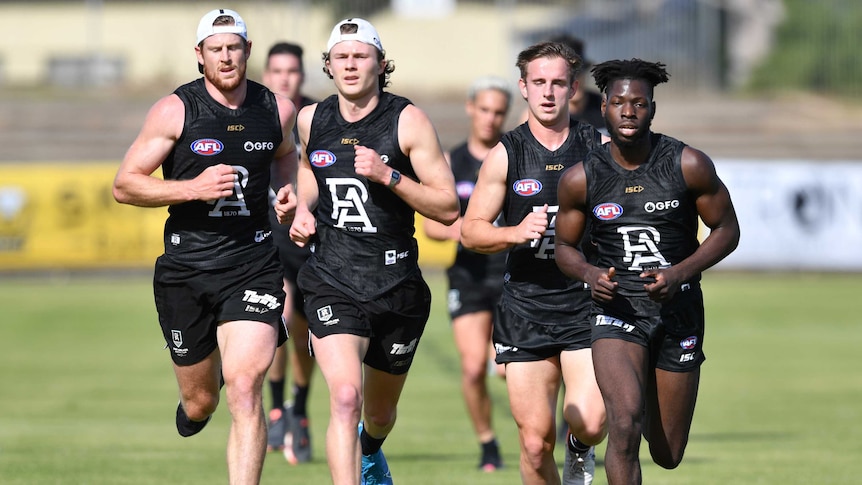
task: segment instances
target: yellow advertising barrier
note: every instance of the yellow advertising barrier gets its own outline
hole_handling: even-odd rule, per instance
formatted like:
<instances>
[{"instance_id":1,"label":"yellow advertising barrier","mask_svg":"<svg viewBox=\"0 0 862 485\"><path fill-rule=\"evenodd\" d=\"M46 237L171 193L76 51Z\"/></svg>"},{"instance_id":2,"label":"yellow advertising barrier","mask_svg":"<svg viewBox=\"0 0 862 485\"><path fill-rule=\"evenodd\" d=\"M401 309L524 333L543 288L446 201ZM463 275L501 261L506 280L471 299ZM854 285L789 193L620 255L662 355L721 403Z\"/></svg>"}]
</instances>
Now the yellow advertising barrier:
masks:
<instances>
[{"instance_id":1,"label":"yellow advertising barrier","mask_svg":"<svg viewBox=\"0 0 862 485\"><path fill-rule=\"evenodd\" d=\"M163 252L162 232L167 213L166 208L153 209L128 206L115 203L111 192L112 182L118 165L111 163L71 163L56 163L0 164L0 270L68 268L72 269L141 267L152 266L156 257Z\"/></svg>"},{"instance_id":2,"label":"yellow advertising barrier","mask_svg":"<svg viewBox=\"0 0 862 485\"><path fill-rule=\"evenodd\" d=\"M118 164L111 163L33 163L0 163L0 271L43 269L151 268L156 258L163 253L163 229L167 208L141 208L117 203L110 192ZM454 243L430 241L423 233L421 216L417 215L416 236L420 246L420 263L428 267L443 267L449 265L454 255Z\"/></svg>"}]
</instances>

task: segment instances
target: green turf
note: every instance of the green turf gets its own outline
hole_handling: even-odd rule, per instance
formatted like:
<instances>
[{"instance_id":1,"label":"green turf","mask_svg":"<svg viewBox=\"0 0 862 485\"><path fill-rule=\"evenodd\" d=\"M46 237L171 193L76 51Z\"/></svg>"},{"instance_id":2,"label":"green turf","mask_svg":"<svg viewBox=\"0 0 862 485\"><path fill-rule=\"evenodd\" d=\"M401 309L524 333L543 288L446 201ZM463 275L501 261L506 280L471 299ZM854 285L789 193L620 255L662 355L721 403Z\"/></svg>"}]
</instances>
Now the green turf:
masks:
<instances>
[{"instance_id":1,"label":"green turf","mask_svg":"<svg viewBox=\"0 0 862 485\"><path fill-rule=\"evenodd\" d=\"M149 279L100 277L60 279L3 278L0 285L0 484L198 484L227 483L224 450L229 418L223 406L203 433L187 440L176 435L173 419L177 396L169 361L155 318ZM862 474L862 359L862 337L854 302L862 288L862 275L734 274L712 272L704 280L707 314L706 354L700 398L686 459L676 471L661 470L643 456L645 484L844 484L857 482ZM507 409L504 382L492 380L496 424L507 467L497 474L477 472L478 450L460 397L457 359L444 309L444 283L440 273L427 273L435 295L434 310L402 399L398 423L384 447L398 485L449 484L518 484L516 433ZM330 482L323 449L327 410L325 387L317 374L312 391L310 408L315 459L311 464L291 468L278 454L269 454L264 470L263 484L314 484ZM595 484L607 483L600 465Z\"/></svg>"}]
</instances>

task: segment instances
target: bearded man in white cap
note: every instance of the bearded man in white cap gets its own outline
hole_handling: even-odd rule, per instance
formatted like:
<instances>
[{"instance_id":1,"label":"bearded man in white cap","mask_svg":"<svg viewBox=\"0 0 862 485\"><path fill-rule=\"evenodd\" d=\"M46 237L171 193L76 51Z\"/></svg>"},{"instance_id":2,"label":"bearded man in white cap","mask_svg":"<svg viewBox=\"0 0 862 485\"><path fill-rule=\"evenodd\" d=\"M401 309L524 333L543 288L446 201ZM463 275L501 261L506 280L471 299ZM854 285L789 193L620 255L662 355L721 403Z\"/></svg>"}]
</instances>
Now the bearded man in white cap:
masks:
<instances>
[{"instance_id":1,"label":"bearded man in white cap","mask_svg":"<svg viewBox=\"0 0 862 485\"><path fill-rule=\"evenodd\" d=\"M296 280L304 295L313 351L330 393L330 420L325 442L333 484L392 484L392 477L380 447L395 424L398 401L430 312L431 295L418 266L417 242L414 237L414 212L450 226L459 217L459 205L452 174L439 143L437 134L426 114L407 99L384 91L394 64L387 60L379 35L369 22L354 17L340 22L333 29L324 54L324 72L333 80L338 93L318 103L304 107L297 118L302 147L297 182L296 216L291 228L291 238L300 245L315 245L311 256ZM275 205L280 218L289 218L289 206Z\"/></svg>"},{"instance_id":2,"label":"bearded man in white cap","mask_svg":"<svg viewBox=\"0 0 862 485\"><path fill-rule=\"evenodd\" d=\"M271 236L268 194L273 162L287 184L277 193L285 218L290 219L296 200L293 190L297 158L293 134L296 112L292 101L273 95L266 87L246 79L246 67L251 49L244 20L233 10L216 9L203 16L198 26L195 53L201 78L184 85L154 104L118 170L112 191L117 202L147 207L169 206L164 233L165 253L155 262L154 295L162 331L172 359L180 396L175 422L180 436L189 437L201 431L215 412L223 384L232 421L227 447L227 461L230 484L259 484L266 447L266 428L262 403L262 384L277 345L288 337L281 317L284 298L281 267ZM152 175L161 166L163 178Z\"/></svg>"}]
</instances>

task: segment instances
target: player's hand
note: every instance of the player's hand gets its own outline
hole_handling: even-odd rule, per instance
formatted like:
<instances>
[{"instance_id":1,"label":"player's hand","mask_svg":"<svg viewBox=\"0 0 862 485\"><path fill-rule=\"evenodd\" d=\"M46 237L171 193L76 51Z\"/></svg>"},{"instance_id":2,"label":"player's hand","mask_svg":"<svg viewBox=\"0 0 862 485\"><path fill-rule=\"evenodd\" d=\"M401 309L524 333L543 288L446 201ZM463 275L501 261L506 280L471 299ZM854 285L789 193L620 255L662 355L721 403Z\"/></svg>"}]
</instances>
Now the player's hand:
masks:
<instances>
[{"instance_id":1,"label":"player's hand","mask_svg":"<svg viewBox=\"0 0 862 485\"><path fill-rule=\"evenodd\" d=\"M316 220L312 213L307 210L300 209L296 211L289 233L292 241L300 247L305 247L316 232Z\"/></svg>"},{"instance_id":2,"label":"player's hand","mask_svg":"<svg viewBox=\"0 0 862 485\"><path fill-rule=\"evenodd\" d=\"M280 188L276 196L276 202L274 206L277 218L279 224L288 224L292 222L294 218L297 204L297 198L295 193L294 193L292 185L288 184Z\"/></svg>"},{"instance_id":3,"label":"player's hand","mask_svg":"<svg viewBox=\"0 0 862 485\"><path fill-rule=\"evenodd\" d=\"M516 236L519 239L514 243L520 244L541 238L547 230L549 224L547 214L548 206L546 203L540 210L528 213L517 227Z\"/></svg>"},{"instance_id":4,"label":"player's hand","mask_svg":"<svg viewBox=\"0 0 862 485\"><path fill-rule=\"evenodd\" d=\"M235 168L229 165L221 164L208 167L199 175L191 180L191 184L194 200L200 200L209 202L233 195L235 188L239 183L239 177Z\"/></svg>"},{"instance_id":5,"label":"player's hand","mask_svg":"<svg viewBox=\"0 0 862 485\"><path fill-rule=\"evenodd\" d=\"M665 302L670 300L677 292L680 286L679 281L673 277L673 273L667 269L663 270L652 269L644 271L639 276L643 279L651 281L643 285L650 299L657 302Z\"/></svg>"},{"instance_id":6,"label":"player's hand","mask_svg":"<svg viewBox=\"0 0 862 485\"><path fill-rule=\"evenodd\" d=\"M354 163L354 169L357 174L362 176L373 182L380 184L387 185L389 182L391 170L382 160L380 155L374 150L360 145L354 145L355 154Z\"/></svg>"},{"instance_id":7,"label":"player's hand","mask_svg":"<svg viewBox=\"0 0 862 485\"><path fill-rule=\"evenodd\" d=\"M591 295L594 300L601 302L609 302L614 298L619 283L613 280L615 273L615 268L611 267L604 271L596 267L595 271L591 271L588 275L588 281L591 291Z\"/></svg>"}]
</instances>

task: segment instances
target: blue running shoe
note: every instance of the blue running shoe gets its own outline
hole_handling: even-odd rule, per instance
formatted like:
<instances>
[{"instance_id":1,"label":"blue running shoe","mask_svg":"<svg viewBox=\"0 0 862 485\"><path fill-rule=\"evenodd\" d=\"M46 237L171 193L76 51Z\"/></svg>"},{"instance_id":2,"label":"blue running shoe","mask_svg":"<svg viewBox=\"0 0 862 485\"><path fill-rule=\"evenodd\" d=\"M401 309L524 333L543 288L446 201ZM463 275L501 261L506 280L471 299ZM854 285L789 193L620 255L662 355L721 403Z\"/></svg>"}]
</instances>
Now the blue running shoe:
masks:
<instances>
[{"instance_id":1,"label":"blue running shoe","mask_svg":"<svg viewBox=\"0 0 862 485\"><path fill-rule=\"evenodd\" d=\"M361 476L360 485L393 485L393 481L391 475L387 462L381 449L370 455L362 455ZM364 425L360 421L359 428L360 435Z\"/></svg>"}]
</instances>

